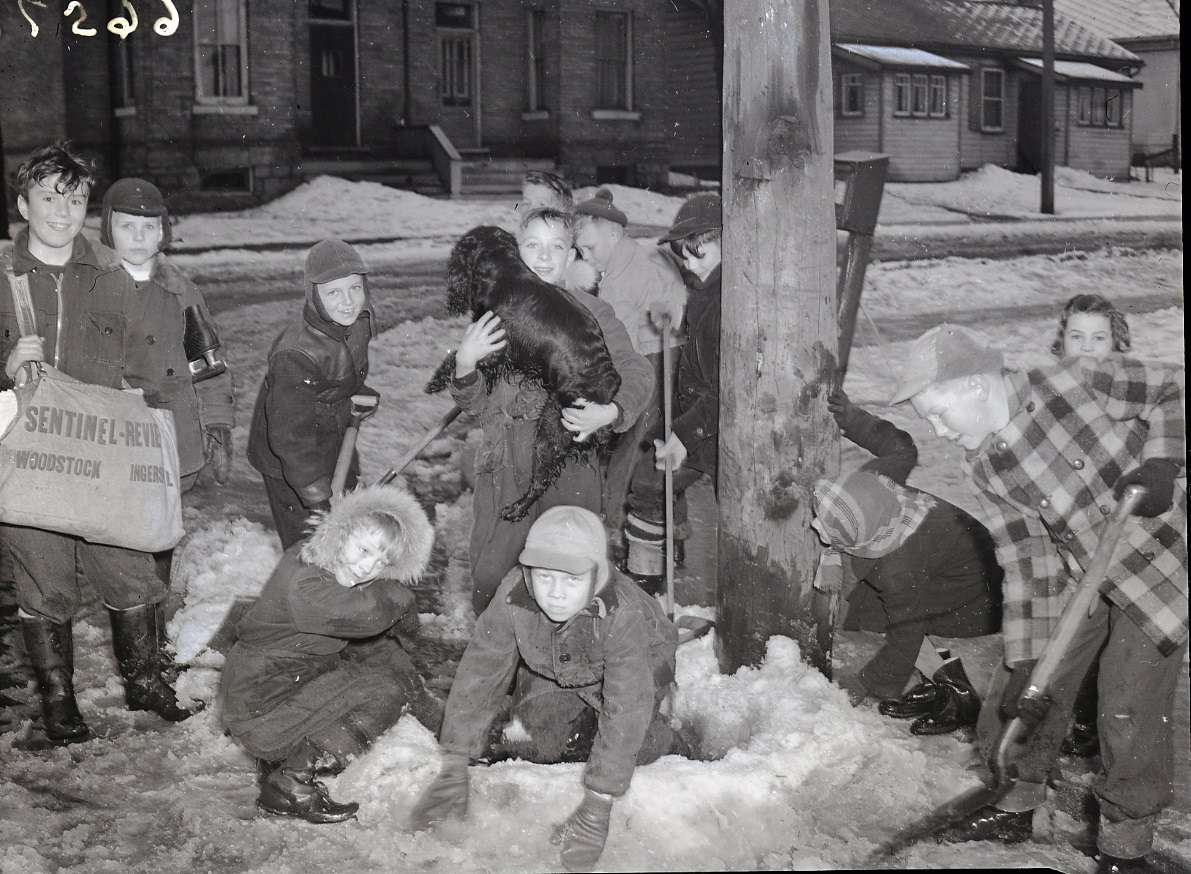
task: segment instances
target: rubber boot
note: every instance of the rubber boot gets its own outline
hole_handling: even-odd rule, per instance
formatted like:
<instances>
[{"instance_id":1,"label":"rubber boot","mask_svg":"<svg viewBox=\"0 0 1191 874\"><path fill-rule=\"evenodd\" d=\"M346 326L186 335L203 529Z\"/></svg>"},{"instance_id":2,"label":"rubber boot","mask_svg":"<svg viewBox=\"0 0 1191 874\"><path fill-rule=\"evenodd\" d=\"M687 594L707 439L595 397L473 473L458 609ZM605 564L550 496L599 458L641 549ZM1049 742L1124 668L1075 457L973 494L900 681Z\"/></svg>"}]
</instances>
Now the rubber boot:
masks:
<instances>
[{"instance_id":1,"label":"rubber boot","mask_svg":"<svg viewBox=\"0 0 1191 874\"><path fill-rule=\"evenodd\" d=\"M163 668L168 667L163 650L165 640L163 615L156 604L145 604L122 610L108 608L113 635L113 646L125 689L125 699L129 709L155 712L169 722L181 722L197 712L178 706L174 691L162 677Z\"/></svg>"},{"instance_id":2,"label":"rubber boot","mask_svg":"<svg viewBox=\"0 0 1191 874\"><path fill-rule=\"evenodd\" d=\"M911 733L918 735L932 735L945 734L964 726L975 726L982 703L968 678L959 657L946 662L934 673L933 681L947 693L939 709L916 720L910 726Z\"/></svg>"},{"instance_id":3,"label":"rubber boot","mask_svg":"<svg viewBox=\"0 0 1191 874\"><path fill-rule=\"evenodd\" d=\"M358 802L341 803L332 800L325 785L315 779L315 773L320 761L325 761L328 757L307 739L303 740L284 761L270 767L268 763L261 763L257 806L264 812L273 815L295 817L314 824L321 824L342 822L355 817L359 807Z\"/></svg>"},{"instance_id":4,"label":"rubber boot","mask_svg":"<svg viewBox=\"0 0 1191 874\"><path fill-rule=\"evenodd\" d=\"M73 642L71 622L54 623L45 618L25 615L21 613L19 617L27 653L36 679L40 697L44 732L50 742L57 745L65 745L89 740L91 734L78 709L73 687Z\"/></svg>"},{"instance_id":5,"label":"rubber boot","mask_svg":"<svg viewBox=\"0 0 1191 874\"><path fill-rule=\"evenodd\" d=\"M931 680L924 680L900 697L882 700L877 707L882 715L900 719L913 719L930 714L941 708L947 694L946 690Z\"/></svg>"}]
</instances>

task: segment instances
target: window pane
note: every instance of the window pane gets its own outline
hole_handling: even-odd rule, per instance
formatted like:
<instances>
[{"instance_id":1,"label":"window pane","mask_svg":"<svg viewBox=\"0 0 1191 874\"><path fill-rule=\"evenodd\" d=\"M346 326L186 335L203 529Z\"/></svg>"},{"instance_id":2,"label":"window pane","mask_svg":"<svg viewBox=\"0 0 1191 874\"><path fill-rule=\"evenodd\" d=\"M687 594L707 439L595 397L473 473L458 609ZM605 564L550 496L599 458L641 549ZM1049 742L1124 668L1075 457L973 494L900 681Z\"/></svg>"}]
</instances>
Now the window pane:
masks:
<instances>
[{"instance_id":1,"label":"window pane","mask_svg":"<svg viewBox=\"0 0 1191 874\"><path fill-rule=\"evenodd\" d=\"M925 115L927 112L927 76L915 74L913 78L912 95L912 112L917 115Z\"/></svg>"},{"instance_id":2,"label":"window pane","mask_svg":"<svg viewBox=\"0 0 1191 874\"><path fill-rule=\"evenodd\" d=\"M1105 123L1105 88L1097 87L1092 89L1092 124L1098 126L1103 126Z\"/></svg>"},{"instance_id":3,"label":"window pane","mask_svg":"<svg viewBox=\"0 0 1191 874\"><path fill-rule=\"evenodd\" d=\"M546 46L545 42L546 14L544 10L533 10L530 17L531 87L530 91L531 99L530 110L542 110L546 109L544 90L546 74L545 63Z\"/></svg>"},{"instance_id":4,"label":"window pane","mask_svg":"<svg viewBox=\"0 0 1191 874\"><path fill-rule=\"evenodd\" d=\"M1122 92L1118 89L1109 89L1106 93L1106 124L1110 126L1119 126L1121 123L1121 108Z\"/></svg>"},{"instance_id":5,"label":"window pane","mask_svg":"<svg viewBox=\"0 0 1191 874\"><path fill-rule=\"evenodd\" d=\"M443 28L472 29L474 25L473 10L472 5L465 3L435 3L435 22L437 27Z\"/></svg>"},{"instance_id":6,"label":"window pane","mask_svg":"<svg viewBox=\"0 0 1191 874\"><path fill-rule=\"evenodd\" d=\"M309 17L313 19L341 21L351 21L351 8L349 0L309 0Z\"/></svg>"},{"instance_id":7,"label":"window pane","mask_svg":"<svg viewBox=\"0 0 1191 874\"><path fill-rule=\"evenodd\" d=\"M931 76L931 85L930 115L942 116L946 114L947 82L944 76Z\"/></svg>"},{"instance_id":8,"label":"window pane","mask_svg":"<svg viewBox=\"0 0 1191 874\"><path fill-rule=\"evenodd\" d=\"M627 93L628 31L628 15L620 13L597 13L595 19L597 94L597 105L604 108L628 108Z\"/></svg>"}]
</instances>

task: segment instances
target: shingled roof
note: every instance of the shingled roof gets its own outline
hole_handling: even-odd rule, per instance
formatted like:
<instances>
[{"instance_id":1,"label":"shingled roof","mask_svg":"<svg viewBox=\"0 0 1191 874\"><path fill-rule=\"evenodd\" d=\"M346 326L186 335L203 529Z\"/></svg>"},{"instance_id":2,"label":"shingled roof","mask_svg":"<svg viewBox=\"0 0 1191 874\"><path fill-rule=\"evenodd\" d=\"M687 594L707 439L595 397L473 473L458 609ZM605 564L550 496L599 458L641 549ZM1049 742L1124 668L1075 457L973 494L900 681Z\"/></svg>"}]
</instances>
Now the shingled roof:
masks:
<instances>
[{"instance_id":1,"label":"shingled roof","mask_svg":"<svg viewBox=\"0 0 1191 874\"><path fill-rule=\"evenodd\" d=\"M1038 8L991 0L830 0L832 41L907 46L942 52L979 51L1041 56L1042 48L1042 13ZM1055 12L1055 49L1057 58L1100 62L1115 66L1139 63L1140 58L1107 37L1069 17Z\"/></svg>"},{"instance_id":2,"label":"shingled roof","mask_svg":"<svg viewBox=\"0 0 1191 874\"><path fill-rule=\"evenodd\" d=\"M1169 37L1178 37L1180 33L1179 0L1092 0L1055 0L1056 10L1115 40L1124 40Z\"/></svg>"}]
</instances>

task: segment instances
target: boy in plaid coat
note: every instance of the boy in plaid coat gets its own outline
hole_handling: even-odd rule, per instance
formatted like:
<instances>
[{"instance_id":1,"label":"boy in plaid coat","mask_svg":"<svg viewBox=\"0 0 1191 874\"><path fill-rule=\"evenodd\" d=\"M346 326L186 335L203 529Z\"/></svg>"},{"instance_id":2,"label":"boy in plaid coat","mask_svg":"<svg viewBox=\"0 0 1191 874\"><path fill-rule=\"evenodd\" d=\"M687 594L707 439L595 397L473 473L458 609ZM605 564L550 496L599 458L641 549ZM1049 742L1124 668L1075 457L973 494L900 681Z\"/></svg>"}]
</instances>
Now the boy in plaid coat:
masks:
<instances>
[{"instance_id":1,"label":"boy in plaid coat","mask_svg":"<svg viewBox=\"0 0 1191 874\"><path fill-rule=\"evenodd\" d=\"M1005 719L1015 715L1019 698L1082 569L1089 566L1105 520L1127 485L1142 485L1148 492L1124 531L1095 613L1071 646L1056 677L1050 709L1014 759L1020 779L997 806L982 809L947 833L948 840L1024 840L1030 836L1031 812L1045 800L1045 782L1066 731L1074 696L1090 664L1099 657L1100 729L1103 769L1096 791L1100 801L1100 872L1144 871L1159 814L1172 798L1173 749L1170 728L1175 691L1188 640L1185 451L1182 374L1173 369L1119 356L1067 358L1046 367L1023 372L1003 369L1002 354L963 328L944 323L916 339L892 403L908 401L939 435L968 449L966 462L1005 573L1004 612L1005 660L990 693L978 727L978 739L987 751Z\"/></svg>"}]
</instances>

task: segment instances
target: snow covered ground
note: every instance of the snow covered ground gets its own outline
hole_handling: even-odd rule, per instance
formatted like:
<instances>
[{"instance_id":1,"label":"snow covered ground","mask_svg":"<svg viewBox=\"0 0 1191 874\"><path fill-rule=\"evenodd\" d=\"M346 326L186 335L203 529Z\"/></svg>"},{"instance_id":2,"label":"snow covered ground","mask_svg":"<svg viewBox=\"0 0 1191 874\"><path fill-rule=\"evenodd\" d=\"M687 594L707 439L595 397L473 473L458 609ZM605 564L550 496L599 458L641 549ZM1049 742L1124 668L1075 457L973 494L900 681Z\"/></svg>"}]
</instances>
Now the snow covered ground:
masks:
<instances>
[{"instance_id":1,"label":"snow covered ground","mask_svg":"<svg viewBox=\"0 0 1191 874\"><path fill-rule=\"evenodd\" d=\"M359 821L337 826L314 826L256 816L255 764L221 732L215 706L177 727L125 711L105 623L88 616L75 624L78 698L98 740L64 749L33 751L21 748L34 733L28 724L0 738L0 874L107 873L370 874L374 872L530 872L558 870L557 850L548 844L549 830L579 802L579 765L538 766L515 761L472 770L471 809L466 823L415 836L404 829L410 807L438 768L434 738L408 716L330 785L335 798L361 802ZM711 636L681 648L676 715L698 731L700 762L670 757L638 770L629 793L616 805L602 870L653 871L853 868L897 829L976 783L973 747L955 736L917 738L870 706L852 707L845 692L802 664L792 640L773 638L764 665L723 677L716 669ZM1121 303L1165 288L1175 295L1181 287L1182 252L1114 251L987 261L957 259L873 265L866 288L862 321L846 387L853 397L913 432L923 456L914 483L971 509L956 451L901 408L882 407L912 319L932 322L987 309L992 315L978 326L1003 347L1011 365L1044 361L1062 301L1077 291L1101 291ZM189 535L177 558L175 583L182 603L168 630L189 670L178 683L181 695L213 703L222 656L208 647L232 601L258 592L280 550L274 535L233 504L221 513L187 513ZM373 343L371 380L386 400L360 434L365 479L375 477L447 408L447 400L422 394L420 387L462 330L460 320L428 318L397 324ZM1091 872L1093 863L1061 839L1075 827L1061 812L1038 815L1039 841L1017 846L921 844L890 864L918 868L1047 867L1073 874ZM218 324L237 376L242 401L234 478L255 479L243 458L248 414L272 327L294 304L246 300ZM471 495L465 492L436 508L436 535L447 557L443 616L424 615L427 634L457 640L465 636L472 617L463 594ZM1130 317L1137 354L1183 367L1182 305ZM502 221L503 206L460 204L458 217L438 213L439 201L422 214L394 210L393 228L433 229L445 238L483 221ZM420 481L457 481L461 439L442 439L411 471ZM321 236L351 226L353 191L322 201L320 217L285 233ZM276 220L242 214L209 218L230 239L257 240ZM1170 812L1166 820L1183 856L1191 857L1191 816ZM617 191L616 203L646 216L657 195ZM1005 317L1003 307L1049 304L1055 314L1023 320Z\"/></svg>"}]
</instances>

